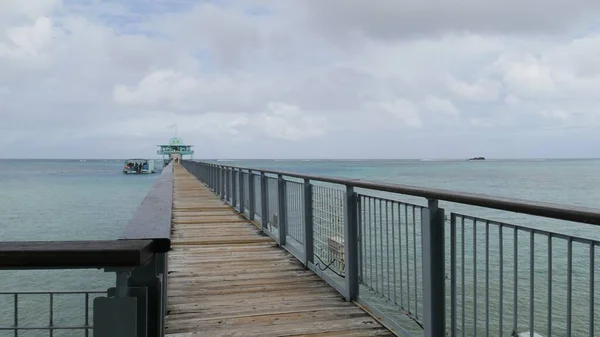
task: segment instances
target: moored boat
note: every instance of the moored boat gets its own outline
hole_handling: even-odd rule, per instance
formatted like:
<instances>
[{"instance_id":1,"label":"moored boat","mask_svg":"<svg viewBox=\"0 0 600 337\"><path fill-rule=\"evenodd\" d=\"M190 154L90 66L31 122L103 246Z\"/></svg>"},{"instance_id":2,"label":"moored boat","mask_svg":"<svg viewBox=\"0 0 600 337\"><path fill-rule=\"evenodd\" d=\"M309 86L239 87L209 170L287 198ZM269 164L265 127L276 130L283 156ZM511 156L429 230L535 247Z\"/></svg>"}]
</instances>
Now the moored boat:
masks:
<instances>
[{"instance_id":1,"label":"moored boat","mask_svg":"<svg viewBox=\"0 0 600 337\"><path fill-rule=\"evenodd\" d=\"M129 159L125 161L125 165L123 171L124 174L151 174L156 172L154 160L142 159Z\"/></svg>"}]
</instances>

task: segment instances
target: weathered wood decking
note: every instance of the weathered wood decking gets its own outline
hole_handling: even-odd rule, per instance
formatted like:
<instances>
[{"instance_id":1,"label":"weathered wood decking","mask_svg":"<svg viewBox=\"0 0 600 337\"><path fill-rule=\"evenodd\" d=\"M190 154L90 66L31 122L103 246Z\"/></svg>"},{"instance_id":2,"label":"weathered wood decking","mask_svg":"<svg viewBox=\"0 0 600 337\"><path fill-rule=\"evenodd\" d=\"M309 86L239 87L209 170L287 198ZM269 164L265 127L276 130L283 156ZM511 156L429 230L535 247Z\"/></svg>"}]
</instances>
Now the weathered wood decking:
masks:
<instances>
[{"instance_id":1,"label":"weathered wood decking","mask_svg":"<svg viewBox=\"0 0 600 337\"><path fill-rule=\"evenodd\" d=\"M172 232L172 250L169 255L167 335L171 337L202 336L393 336L390 332L353 303L345 302L337 292L283 249L279 248L272 239L261 234L258 228L222 201L181 166L176 164Z\"/></svg>"}]
</instances>

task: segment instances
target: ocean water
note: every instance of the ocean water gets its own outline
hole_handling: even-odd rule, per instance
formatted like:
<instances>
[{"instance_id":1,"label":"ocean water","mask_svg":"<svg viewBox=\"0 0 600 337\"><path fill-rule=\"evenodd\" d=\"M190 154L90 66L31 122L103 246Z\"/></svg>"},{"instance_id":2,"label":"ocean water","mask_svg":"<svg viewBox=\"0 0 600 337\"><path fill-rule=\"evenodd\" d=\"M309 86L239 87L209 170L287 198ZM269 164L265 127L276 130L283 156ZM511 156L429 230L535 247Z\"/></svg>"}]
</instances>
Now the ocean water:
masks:
<instances>
[{"instance_id":1,"label":"ocean water","mask_svg":"<svg viewBox=\"0 0 600 337\"><path fill-rule=\"evenodd\" d=\"M48 240L85 240L117 238L158 175L122 175L122 160L54 161L41 160L23 161L0 160L0 241ZM236 160L218 162L222 164L274 169L303 173L387 182L565 204L598 208L600 201L600 160L507 160L461 161L380 160L374 161L309 161ZM0 291L21 290L104 290L112 285L115 276L95 270L80 271L0 271ZM560 233L600 239L600 230L595 226L548 220L511 213L441 202L448 215L451 211ZM573 294L574 336L588 332L590 295L585 292L589 284L589 256L584 247L573 247L573 283L582 290ZM566 248L558 244L554 247L553 300L553 335L561 335L566 308L565 279ZM529 265L528 236L519 234L519 250L517 268L519 272L518 327L522 331L529 323ZM536 284L535 329L544 335L547 325L544 256L547 243L536 238ZM478 272L477 299L485 292L481 266L485 252L481 251L483 243L474 248L480 258L475 263L468 250L479 239L467 222L465 229L466 256L464 281L473 289L472 264ZM20 323L43 325L48 323L47 310L41 310L41 300L48 307L50 300L32 296L30 300L19 300ZM83 298L69 295L62 299L55 299L55 323L83 322L82 311L68 310L77 302L84 308ZM513 314L512 291L513 261L509 259L514 247L507 244L503 259L490 258L490 268L495 270L504 261L506 275L504 309L509 316ZM0 295L0 327L13 324L12 297ZM481 315L475 320L468 318L474 314L465 309L466 335L475 335L469 329L477 322L476 334L485 324L485 317ZM425 200L406 196L381 194L392 199L423 205ZM499 275L491 275L489 289L497 292ZM57 332L54 336L82 336L81 332ZM37 332L23 333L19 336L46 336ZM498 233L490 232L490 242L497 242ZM513 323L509 319L504 330L509 330ZM498 248L490 244L490 256ZM498 310L497 303L490 298L494 310ZM513 235L506 230L505 236Z\"/></svg>"},{"instance_id":2,"label":"ocean water","mask_svg":"<svg viewBox=\"0 0 600 337\"><path fill-rule=\"evenodd\" d=\"M150 188L158 175L125 175L121 173L123 160L52 161L44 160L0 160L0 241L93 240L117 239ZM114 284L114 275L98 270L60 270L40 271L23 270L19 271L0 271L0 292L23 291L105 290ZM53 320L56 325L82 325L85 321L85 295L58 295L53 298L54 315ZM50 301L49 296L31 295L21 295L18 301L19 323L28 326L48 326ZM9 295L0 295L0 327L12 326L14 317L14 298ZM84 336L83 331L56 330L53 336ZM20 331L19 336L49 336L45 330ZM0 331L0 336L14 336L12 331ZM92 296L88 305L92 306Z\"/></svg>"}]
</instances>

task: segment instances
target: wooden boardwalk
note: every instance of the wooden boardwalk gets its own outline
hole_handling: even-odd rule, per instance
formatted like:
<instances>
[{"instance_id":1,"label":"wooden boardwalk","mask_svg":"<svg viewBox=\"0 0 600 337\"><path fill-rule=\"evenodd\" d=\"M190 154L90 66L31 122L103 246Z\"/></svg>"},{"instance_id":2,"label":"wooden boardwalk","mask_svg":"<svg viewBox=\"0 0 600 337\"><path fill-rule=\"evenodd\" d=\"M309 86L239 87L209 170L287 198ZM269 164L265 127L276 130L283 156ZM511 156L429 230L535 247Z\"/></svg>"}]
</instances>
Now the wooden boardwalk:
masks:
<instances>
[{"instance_id":1,"label":"wooden boardwalk","mask_svg":"<svg viewBox=\"0 0 600 337\"><path fill-rule=\"evenodd\" d=\"M305 270L302 264L290 254L281 248L270 238L262 234L256 226L244 218L217 197L180 165L176 164L172 230L172 250L169 254L167 333L169 337L207 336L394 336L374 319L353 303L344 301L340 294L309 270Z\"/></svg>"}]
</instances>

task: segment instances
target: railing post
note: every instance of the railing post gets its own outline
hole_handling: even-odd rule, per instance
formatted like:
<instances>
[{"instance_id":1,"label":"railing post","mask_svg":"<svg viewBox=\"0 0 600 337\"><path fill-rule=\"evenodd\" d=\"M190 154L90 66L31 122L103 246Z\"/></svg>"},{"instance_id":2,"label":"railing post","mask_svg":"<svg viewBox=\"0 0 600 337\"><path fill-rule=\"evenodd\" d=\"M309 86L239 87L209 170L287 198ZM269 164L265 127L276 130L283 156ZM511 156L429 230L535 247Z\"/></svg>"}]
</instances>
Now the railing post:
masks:
<instances>
[{"instance_id":1,"label":"railing post","mask_svg":"<svg viewBox=\"0 0 600 337\"><path fill-rule=\"evenodd\" d=\"M164 292L166 288L166 283L167 273L166 266L167 254L155 254L151 261L148 265L134 269L128 281L128 287L133 290L146 294L146 306L138 310L139 315L146 312L146 334L141 335L145 337L162 337L165 330L165 317L163 314L166 306Z\"/></svg>"},{"instance_id":2,"label":"railing post","mask_svg":"<svg viewBox=\"0 0 600 337\"><path fill-rule=\"evenodd\" d=\"M220 179L220 192L221 200L225 200L225 185L226 171L225 167L221 166L219 167L220 175L219 173Z\"/></svg>"},{"instance_id":3,"label":"railing post","mask_svg":"<svg viewBox=\"0 0 600 337\"><path fill-rule=\"evenodd\" d=\"M131 336L136 337L141 336L146 333L147 318L145 308L148 297L144 294L132 294L133 291L127 285L130 270L105 270L106 272L116 272L116 286L108 289L108 293L107 297L96 297L93 301L93 312L92 323L94 327L93 332L93 337ZM140 316L140 309L144 308L144 315Z\"/></svg>"},{"instance_id":4,"label":"railing post","mask_svg":"<svg viewBox=\"0 0 600 337\"><path fill-rule=\"evenodd\" d=\"M240 206L239 209L240 213L244 214L245 210L245 193L244 174L241 168L238 174L238 184L240 193L239 194L239 202Z\"/></svg>"},{"instance_id":5,"label":"railing post","mask_svg":"<svg viewBox=\"0 0 600 337\"><path fill-rule=\"evenodd\" d=\"M207 172L207 181L209 189L212 189L213 184L212 183L212 168L209 164L205 164L205 165Z\"/></svg>"},{"instance_id":6,"label":"railing post","mask_svg":"<svg viewBox=\"0 0 600 337\"><path fill-rule=\"evenodd\" d=\"M216 166L212 166L212 179L214 184L213 187L213 191L217 192L219 188L219 182L218 175L218 171Z\"/></svg>"},{"instance_id":7,"label":"railing post","mask_svg":"<svg viewBox=\"0 0 600 337\"><path fill-rule=\"evenodd\" d=\"M117 336L138 337L163 337L165 333L165 328L167 289L166 279L167 271L167 253L155 254L147 265L130 270L116 269L108 269L104 271L116 273L116 287L108 289L107 297L101 297L94 299L94 311L93 322L94 326L93 337L113 337Z\"/></svg>"},{"instance_id":8,"label":"railing post","mask_svg":"<svg viewBox=\"0 0 600 337\"><path fill-rule=\"evenodd\" d=\"M304 214L304 248L305 258L304 263L307 268L314 262L314 256L313 233L313 207L312 203L313 199L312 186L309 179L304 179L303 188L304 186L304 200L303 204Z\"/></svg>"},{"instance_id":9,"label":"railing post","mask_svg":"<svg viewBox=\"0 0 600 337\"><path fill-rule=\"evenodd\" d=\"M220 193L220 180L218 167L216 166L217 165L213 166L213 175L215 182L214 190L217 194L218 196Z\"/></svg>"},{"instance_id":10,"label":"railing post","mask_svg":"<svg viewBox=\"0 0 600 337\"><path fill-rule=\"evenodd\" d=\"M286 195L286 181L280 173L278 176L278 227L279 246L284 246L286 243L287 226L286 205L287 200Z\"/></svg>"},{"instance_id":11,"label":"railing post","mask_svg":"<svg viewBox=\"0 0 600 337\"><path fill-rule=\"evenodd\" d=\"M422 257L423 301L423 309L424 337L429 337L444 336L446 328L445 318L445 237L444 210L438 207L438 200L432 199L428 199L428 207L422 210Z\"/></svg>"},{"instance_id":12,"label":"railing post","mask_svg":"<svg viewBox=\"0 0 600 337\"><path fill-rule=\"evenodd\" d=\"M357 195L354 191L353 186L347 185L346 189L344 207L344 241L345 269L346 273L345 282L345 297L348 302L356 299L359 291L358 266L359 255L358 254L358 236Z\"/></svg>"},{"instance_id":13,"label":"railing post","mask_svg":"<svg viewBox=\"0 0 600 337\"><path fill-rule=\"evenodd\" d=\"M233 168L228 168L227 171L227 180L228 178L227 185L227 200L230 205L233 203L233 183L232 185L233 177Z\"/></svg>"},{"instance_id":14,"label":"railing post","mask_svg":"<svg viewBox=\"0 0 600 337\"><path fill-rule=\"evenodd\" d=\"M254 175L252 170L248 171L249 194L249 218L252 222L255 218L255 209L256 205L255 194L255 182Z\"/></svg>"},{"instance_id":15,"label":"railing post","mask_svg":"<svg viewBox=\"0 0 600 337\"><path fill-rule=\"evenodd\" d=\"M217 175L217 167L213 165L211 165L210 168L212 172L211 173L212 188L214 193L215 192L218 193L219 189L219 179Z\"/></svg>"},{"instance_id":16,"label":"railing post","mask_svg":"<svg viewBox=\"0 0 600 337\"><path fill-rule=\"evenodd\" d=\"M231 190L230 170L228 167L224 167L225 171L225 178L226 182L225 193L225 200L228 204L231 197L230 189Z\"/></svg>"},{"instance_id":17,"label":"railing post","mask_svg":"<svg viewBox=\"0 0 600 337\"><path fill-rule=\"evenodd\" d=\"M237 184L238 182L236 178L236 170L235 168L231 168L231 194L231 199L232 207L235 209L237 206L237 199L238 197L236 192L237 188Z\"/></svg>"},{"instance_id":18,"label":"railing post","mask_svg":"<svg viewBox=\"0 0 600 337\"><path fill-rule=\"evenodd\" d=\"M268 228L268 187L267 189L268 183L267 178L264 172L261 172L261 224L262 230L266 232Z\"/></svg>"}]
</instances>

